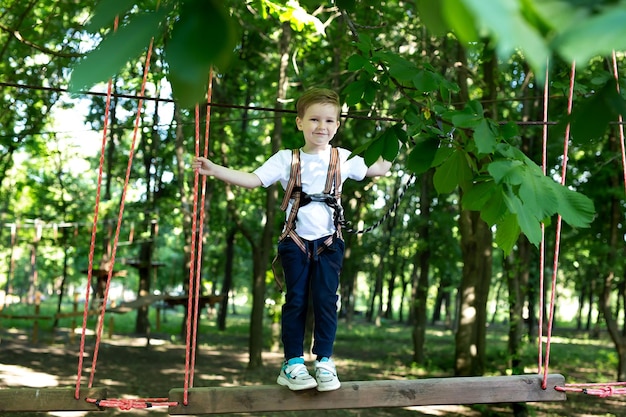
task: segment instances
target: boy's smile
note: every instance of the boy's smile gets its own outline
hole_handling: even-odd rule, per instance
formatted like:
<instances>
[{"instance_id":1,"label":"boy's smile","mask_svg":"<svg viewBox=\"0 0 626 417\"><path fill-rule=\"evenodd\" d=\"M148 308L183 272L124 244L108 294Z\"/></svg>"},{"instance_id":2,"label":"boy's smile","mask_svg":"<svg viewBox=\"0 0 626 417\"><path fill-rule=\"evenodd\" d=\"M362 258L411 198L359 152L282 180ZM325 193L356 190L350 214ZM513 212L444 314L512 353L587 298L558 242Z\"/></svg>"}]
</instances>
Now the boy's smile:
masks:
<instances>
[{"instance_id":1,"label":"boy's smile","mask_svg":"<svg viewBox=\"0 0 626 417\"><path fill-rule=\"evenodd\" d=\"M307 153L316 153L326 150L329 143L336 133L340 124L338 117L339 111L335 105L326 103L315 103L307 108L302 118L298 117L296 119L298 130L302 131L305 140L305 144L302 150Z\"/></svg>"}]
</instances>

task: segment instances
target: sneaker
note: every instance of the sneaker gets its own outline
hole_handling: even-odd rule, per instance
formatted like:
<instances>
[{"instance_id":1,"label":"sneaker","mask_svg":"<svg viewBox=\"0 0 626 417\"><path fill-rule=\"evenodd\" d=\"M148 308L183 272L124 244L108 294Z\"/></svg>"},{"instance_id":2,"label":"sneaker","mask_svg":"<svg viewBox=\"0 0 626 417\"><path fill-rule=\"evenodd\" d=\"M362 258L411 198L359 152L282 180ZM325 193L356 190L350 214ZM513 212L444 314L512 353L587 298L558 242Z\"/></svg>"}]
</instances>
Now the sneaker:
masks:
<instances>
[{"instance_id":1,"label":"sneaker","mask_svg":"<svg viewBox=\"0 0 626 417\"><path fill-rule=\"evenodd\" d=\"M317 383L317 391L330 391L339 389L341 385L337 375L336 368L334 363L331 359L327 357L323 357L318 361L316 360L314 365L315 367L315 372Z\"/></svg>"},{"instance_id":2,"label":"sneaker","mask_svg":"<svg viewBox=\"0 0 626 417\"><path fill-rule=\"evenodd\" d=\"M277 379L277 383L282 386L286 386L291 390L295 391L315 388L317 384L316 380L310 375L304 363L304 357L296 357L284 362L279 375Z\"/></svg>"}]
</instances>

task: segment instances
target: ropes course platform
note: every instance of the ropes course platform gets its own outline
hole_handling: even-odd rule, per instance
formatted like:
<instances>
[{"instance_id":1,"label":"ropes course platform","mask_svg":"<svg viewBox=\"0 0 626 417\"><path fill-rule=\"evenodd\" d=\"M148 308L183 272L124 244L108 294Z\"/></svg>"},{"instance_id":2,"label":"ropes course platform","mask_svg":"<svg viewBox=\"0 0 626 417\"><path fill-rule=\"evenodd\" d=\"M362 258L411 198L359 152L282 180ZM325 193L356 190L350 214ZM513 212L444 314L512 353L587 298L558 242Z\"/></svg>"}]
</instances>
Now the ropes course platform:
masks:
<instances>
[{"instance_id":1,"label":"ropes course platform","mask_svg":"<svg viewBox=\"0 0 626 417\"><path fill-rule=\"evenodd\" d=\"M86 401L87 398L103 399L106 398L107 392L106 388L92 388L80 390L79 400L75 398L75 388L2 388L0 391L0 412L40 412L63 411L101 411L102 409L95 404Z\"/></svg>"},{"instance_id":2,"label":"ropes course platform","mask_svg":"<svg viewBox=\"0 0 626 417\"><path fill-rule=\"evenodd\" d=\"M287 387L275 386L260 386L193 388L188 389L188 405L183 405L184 389L172 389L169 394L169 400L179 405L169 407L169 415L213 414L313 410L403 407L433 405L456 405L463 404L566 401L565 393L557 391L554 387L565 385L565 378L559 374L549 374L547 381L547 389L542 389L543 376L534 374L514 376L434 378L416 380L390 380L342 382L341 388L335 391L319 392L315 390L291 391Z\"/></svg>"}]
</instances>

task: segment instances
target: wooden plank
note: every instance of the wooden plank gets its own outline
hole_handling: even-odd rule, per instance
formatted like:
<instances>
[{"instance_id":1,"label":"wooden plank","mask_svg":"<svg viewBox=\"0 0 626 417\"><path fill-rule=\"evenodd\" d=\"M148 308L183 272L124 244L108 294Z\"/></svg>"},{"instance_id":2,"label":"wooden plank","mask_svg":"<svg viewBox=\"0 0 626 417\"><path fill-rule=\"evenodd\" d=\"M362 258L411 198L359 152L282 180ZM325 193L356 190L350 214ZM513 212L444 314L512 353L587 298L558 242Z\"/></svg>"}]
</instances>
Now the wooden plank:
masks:
<instances>
[{"instance_id":1,"label":"wooden plank","mask_svg":"<svg viewBox=\"0 0 626 417\"><path fill-rule=\"evenodd\" d=\"M260 412L391 407L403 407L429 405L445 405L551 401L565 401L567 395L554 389L555 386L563 386L565 382L563 375L553 374L548 376L546 391L541 388L542 375L531 375L483 377L437 378L414 380L392 380L343 382L339 390L321 393L316 390L292 391L285 387L277 386L208 387L189 389L188 404L183 406L183 389L172 389L169 394L169 400L180 404L169 408L170 415Z\"/></svg>"},{"instance_id":2,"label":"wooden plank","mask_svg":"<svg viewBox=\"0 0 626 417\"><path fill-rule=\"evenodd\" d=\"M0 388L0 412L33 412L56 411L100 411L101 409L97 405L86 402L86 398L102 399L106 398L106 388L98 388L82 389L79 394L80 398L79 400L74 399L75 388Z\"/></svg>"}]
</instances>

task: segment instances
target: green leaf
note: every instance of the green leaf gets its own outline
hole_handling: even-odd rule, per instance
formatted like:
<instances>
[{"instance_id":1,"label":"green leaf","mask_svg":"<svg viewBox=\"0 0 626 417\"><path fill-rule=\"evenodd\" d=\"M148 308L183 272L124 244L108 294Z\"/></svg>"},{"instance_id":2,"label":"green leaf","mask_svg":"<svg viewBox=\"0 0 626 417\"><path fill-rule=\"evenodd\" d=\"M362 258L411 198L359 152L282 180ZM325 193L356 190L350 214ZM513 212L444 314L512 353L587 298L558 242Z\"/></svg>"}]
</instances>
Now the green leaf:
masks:
<instances>
[{"instance_id":1,"label":"green leaf","mask_svg":"<svg viewBox=\"0 0 626 417\"><path fill-rule=\"evenodd\" d=\"M518 240L520 233L520 228L516 215L509 213L497 224L495 238L495 242L500 249L507 255L511 252Z\"/></svg>"},{"instance_id":2,"label":"green leaf","mask_svg":"<svg viewBox=\"0 0 626 417\"><path fill-rule=\"evenodd\" d=\"M466 6L465 2L460 0L441 0L443 15L447 23L453 30L456 35L462 42L467 43L479 41L480 37L476 28L478 25L476 24L475 17Z\"/></svg>"},{"instance_id":3,"label":"green leaf","mask_svg":"<svg viewBox=\"0 0 626 417\"><path fill-rule=\"evenodd\" d=\"M237 41L237 37L234 24L223 4L217 1L195 0L188 0L183 3L179 19L173 26L171 39L166 43L165 54L170 71L168 78L172 85L174 95L183 107L189 107L206 100L206 95L208 75L212 66L223 67L227 65ZM207 39L220 40L207 43Z\"/></svg>"},{"instance_id":4,"label":"green leaf","mask_svg":"<svg viewBox=\"0 0 626 417\"><path fill-rule=\"evenodd\" d=\"M391 161L395 160L398 154L400 147L400 142L406 142L406 133L400 124L394 124L390 129L392 134L385 137L385 141L383 151L381 155L384 160Z\"/></svg>"},{"instance_id":5,"label":"green leaf","mask_svg":"<svg viewBox=\"0 0 626 417\"><path fill-rule=\"evenodd\" d=\"M422 70L415 74L412 80L415 87L418 91L427 93L437 91L439 88L439 81L436 75L430 71Z\"/></svg>"},{"instance_id":6,"label":"green leaf","mask_svg":"<svg viewBox=\"0 0 626 417\"><path fill-rule=\"evenodd\" d=\"M619 113L626 114L626 105L623 99L617 91L615 80L612 79L607 82L597 91L590 97L585 99L575 107L571 116L564 122L571 121L571 135L578 141L586 141L595 139L605 135L609 127L610 122L617 120Z\"/></svg>"},{"instance_id":7,"label":"green leaf","mask_svg":"<svg viewBox=\"0 0 626 417\"><path fill-rule=\"evenodd\" d=\"M492 130L490 125L487 120L483 119L478 126L474 131L474 140L479 154L490 154L494 152L497 141L496 136Z\"/></svg>"},{"instance_id":8,"label":"green leaf","mask_svg":"<svg viewBox=\"0 0 626 417\"><path fill-rule=\"evenodd\" d=\"M356 4L356 0L336 0L336 4L338 8L349 11L353 11L355 8Z\"/></svg>"},{"instance_id":9,"label":"green leaf","mask_svg":"<svg viewBox=\"0 0 626 417\"><path fill-rule=\"evenodd\" d=\"M471 101L460 111L456 111L450 112L450 119L454 126L460 128L466 128L473 129L479 126L480 122L484 120L483 108L478 101Z\"/></svg>"},{"instance_id":10,"label":"green leaf","mask_svg":"<svg viewBox=\"0 0 626 417\"><path fill-rule=\"evenodd\" d=\"M515 137L519 136L519 129L516 123L512 122L508 122L500 127L500 132L504 140L509 140Z\"/></svg>"},{"instance_id":11,"label":"green leaf","mask_svg":"<svg viewBox=\"0 0 626 417\"><path fill-rule=\"evenodd\" d=\"M539 244L542 236L541 231L541 224L537 218L525 208L522 201L510 189L504 193L504 200L511 213L517 215L517 220L521 230L531 243L535 245Z\"/></svg>"},{"instance_id":12,"label":"green leaf","mask_svg":"<svg viewBox=\"0 0 626 417\"><path fill-rule=\"evenodd\" d=\"M460 128L467 128L471 129L477 127L483 118L472 114L460 112L452 116L451 120L454 126Z\"/></svg>"},{"instance_id":13,"label":"green leaf","mask_svg":"<svg viewBox=\"0 0 626 417\"><path fill-rule=\"evenodd\" d=\"M593 56L609 56L613 50L626 50L626 9L622 3L611 8L605 7L601 13L579 20L554 39L553 46L567 60L585 65Z\"/></svg>"},{"instance_id":14,"label":"green leaf","mask_svg":"<svg viewBox=\"0 0 626 417\"><path fill-rule=\"evenodd\" d=\"M488 224L492 226L498 224L509 214L510 214L504 199L504 192L502 186L495 186L493 192L490 194L489 199L485 205L481 210L481 218Z\"/></svg>"},{"instance_id":15,"label":"green leaf","mask_svg":"<svg viewBox=\"0 0 626 417\"><path fill-rule=\"evenodd\" d=\"M497 184L506 183L512 185L518 185L522 183L524 179L524 174L523 172L524 166L522 162L517 160L498 160L490 163L488 166L488 171L494 179Z\"/></svg>"},{"instance_id":16,"label":"green leaf","mask_svg":"<svg viewBox=\"0 0 626 417\"><path fill-rule=\"evenodd\" d=\"M124 15L136 2L136 0L101 0L96 5L94 9L94 13L85 27L86 30L91 33L95 33L104 28L113 28L114 21L117 16Z\"/></svg>"},{"instance_id":17,"label":"green leaf","mask_svg":"<svg viewBox=\"0 0 626 417\"><path fill-rule=\"evenodd\" d=\"M354 72L361 70L365 71L369 74L373 74L376 70L369 60L363 56L359 54L354 54L348 58L348 70Z\"/></svg>"},{"instance_id":18,"label":"green leaf","mask_svg":"<svg viewBox=\"0 0 626 417\"><path fill-rule=\"evenodd\" d=\"M445 194L453 191L459 186L464 187L467 183L471 182L472 177L472 173L467 161L465 153L461 150L455 150L447 160L440 166L436 169L433 180L435 188L439 194Z\"/></svg>"},{"instance_id":19,"label":"green leaf","mask_svg":"<svg viewBox=\"0 0 626 417\"><path fill-rule=\"evenodd\" d=\"M442 2L441 0L417 0L416 4L419 14L420 19L434 36L442 36L449 32L450 30L443 15Z\"/></svg>"},{"instance_id":20,"label":"green leaf","mask_svg":"<svg viewBox=\"0 0 626 417\"><path fill-rule=\"evenodd\" d=\"M584 195L569 189L557 183L551 182L557 198L558 204L556 211L561 215L563 220L571 226L579 228L585 227L589 227L595 216L594 202Z\"/></svg>"},{"instance_id":21,"label":"green leaf","mask_svg":"<svg viewBox=\"0 0 626 417\"><path fill-rule=\"evenodd\" d=\"M418 137L407 159L407 168L418 175L423 173L430 169L434 160L437 150L439 146L440 140L434 137Z\"/></svg>"},{"instance_id":22,"label":"green leaf","mask_svg":"<svg viewBox=\"0 0 626 417\"><path fill-rule=\"evenodd\" d=\"M376 96L379 90L379 85L375 82L370 80L365 83L365 86L363 94L363 101L369 105L371 105L375 102Z\"/></svg>"},{"instance_id":23,"label":"green leaf","mask_svg":"<svg viewBox=\"0 0 626 417\"><path fill-rule=\"evenodd\" d=\"M497 191L496 184L492 181L484 181L475 184L467 189L463 194L462 201L462 205L463 209L471 211L481 211L488 201L492 198L492 194Z\"/></svg>"},{"instance_id":24,"label":"green leaf","mask_svg":"<svg viewBox=\"0 0 626 417\"><path fill-rule=\"evenodd\" d=\"M389 71L390 75L396 79L401 82L408 82L412 81L418 71L417 67L413 64L403 60L397 60L397 59L389 62Z\"/></svg>"},{"instance_id":25,"label":"green leaf","mask_svg":"<svg viewBox=\"0 0 626 417\"><path fill-rule=\"evenodd\" d=\"M344 88L343 92L345 96L345 101L348 106L352 107L360 103L364 93L366 85L365 81L361 80L356 81L349 84Z\"/></svg>"},{"instance_id":26,"label":"green leaf","mask_svg":"<svg viewBox=\"0 0 626 417\"><path fill-rule=\"evenodd\" d=\"M120 69L130 61L136 60L141 53L146 50L152 37L158 34L167 12L162 9L155 12L134 15L127 24L121 27L115 32L110 33L96 48L79 61L73 69L70 80L70 92L77 92L89 88L99 82L105 82L119 72Z\"/></svg>"},{"instance_id":27,"label":"green leaf","mask_svg":"<svg viewBox=\"0 0 626 417\"><path fill-rule=\"evenodd\" d=\"M365 55L369 55L371 50L372 50L372 40L370 36L366 34L360 34L358 40L358 42L355 42L355 46Z\"/></svg>"},{"instance_id":28,"label":"green leaf","mask_svg":"<svg viewBox=\"0 0 626 417\"><path fill-rule=\"evenodd\" d=\"M434 159L432 163L432 167L436 167L444 163L447 159L451 157L454 152L456 152L456 148L446 143L442 143L438 138L438 147L436 150ZM440 138L439 134L436 136Z\"/></svg>"},{"instance_id":29,"label":"green leaf","mask_svg":"<svg viewBox=\"0 0 626 417\"><path fill-rule=\"evenodd\" d=\"M503 60L508 60L512 53L519 48L524 51L524 56L535 70L537 76L541 79L545 71L546 61L550 54L549 48L539 32L525 17L519 1L507 0L461 0L471 13L479 18L481 26L486 28L496 42L496 47L499 57Z\"/></svg>"},{"instance_id":30,"label":"green leaf","mask_svg":"<svg viewBox=\"0 0 626 417\"><path fill-rule=\"evenodd\" d=\"M553 180L543 175L539 176L530 174L526 169L523 173L523 180L520 185L518 193L520 198L524 203L524 208L531 213L537 219L542 220L553 215L558 205L558 200L550 183L554 183Z\"/></svg>"},{"instance_id":31,"label":"green leaf","mask_svg":"<svg viewBox=\"0 0 626 417\"><path fill-rule=\"evenodd\" d=\"M562 31L574 22L579 22L588 18L590 11L584 7L578 7L575 3L570 0L527 0L525 3L541 21L543 25L549 26L549 29L558 32ZM594 2L595 0L590 0Z\"/></svg>"},{"instance_id":32,"label":"green leaf","mask_svg":"<svg viewBox=\"0 0 626 417\"><path fill-rule=\"evenodd\" d=\"M376 162L380 157L383 153L386 141L386 137L390 136L394 136L390 129L387 129L379 136L369 143L368 147L365 151L364 158L367 166L370 166Z\"/></svg>"}]
</instances>

